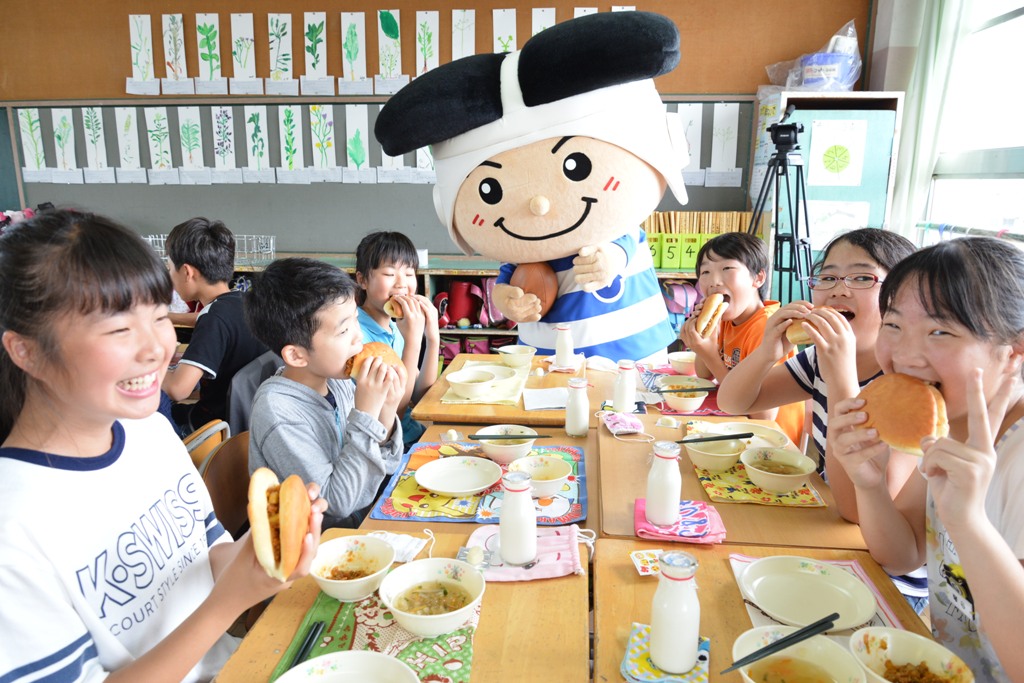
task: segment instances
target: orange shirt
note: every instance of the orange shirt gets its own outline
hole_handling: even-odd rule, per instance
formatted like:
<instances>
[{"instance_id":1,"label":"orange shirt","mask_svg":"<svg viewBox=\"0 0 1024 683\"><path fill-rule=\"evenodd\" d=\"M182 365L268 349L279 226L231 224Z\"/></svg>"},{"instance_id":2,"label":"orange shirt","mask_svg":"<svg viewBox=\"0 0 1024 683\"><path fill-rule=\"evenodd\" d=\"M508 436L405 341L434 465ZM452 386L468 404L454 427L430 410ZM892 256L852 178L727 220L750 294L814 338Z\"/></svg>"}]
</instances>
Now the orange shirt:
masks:
<instances>
[{"instance_id":1,"label":"orange shirt","mask_svg":"<svg viewBox=\"0 0 1024 683\"><path fill-rule=\"evenodd\" d=\"M722 360L730 370L761 344L765 327L769 317L781 307L778 301L764 301L764 307L754 314L746 321L738 325L726 323L721 326L720 339L720 351ZM776 422L795 444L799 444L802 438L805 413L804 402L779 406ZM792 352L778 362L782 362L796 354Z\"/></svg>"}]
</instances>

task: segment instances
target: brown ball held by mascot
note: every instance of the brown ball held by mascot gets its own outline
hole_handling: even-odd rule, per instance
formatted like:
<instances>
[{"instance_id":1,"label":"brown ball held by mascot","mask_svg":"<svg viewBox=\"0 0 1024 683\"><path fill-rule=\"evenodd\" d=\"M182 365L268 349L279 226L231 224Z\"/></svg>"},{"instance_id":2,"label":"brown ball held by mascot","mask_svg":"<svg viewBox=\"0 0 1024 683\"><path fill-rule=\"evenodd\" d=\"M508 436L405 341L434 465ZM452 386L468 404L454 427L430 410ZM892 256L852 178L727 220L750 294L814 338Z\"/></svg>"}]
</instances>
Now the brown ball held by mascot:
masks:
<instances>
[{"instance_id":1,"label":"brown ball held by mascot","mask_svg":"<svg viewBox=\"0 0 1024 683\"><path fill-rule=\"evenodd\" d=\"M546 315L553 305L558 293L558 279L553 268L545 262L517 264L509 282L510 286L521 288L524 293L536 295L541 303L541 316Z\"/></svg>"}]
</instances>

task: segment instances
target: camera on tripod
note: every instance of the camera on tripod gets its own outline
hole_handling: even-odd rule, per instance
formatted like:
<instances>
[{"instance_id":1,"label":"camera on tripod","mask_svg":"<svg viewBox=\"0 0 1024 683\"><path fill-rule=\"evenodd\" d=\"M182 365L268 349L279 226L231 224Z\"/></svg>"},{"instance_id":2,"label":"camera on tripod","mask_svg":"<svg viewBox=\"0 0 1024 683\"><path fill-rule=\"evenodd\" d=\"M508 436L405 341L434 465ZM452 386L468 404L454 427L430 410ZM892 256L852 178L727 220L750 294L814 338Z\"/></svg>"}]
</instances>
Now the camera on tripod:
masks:
<instances>
[{"instance_id":1,"label":"camera on tripod","mask_svg":"<svg viewBox=\"0 0 1024 683\"><path fill-rule=\"evenodd\" d=\"M772 142L780 152L785 152L798 147L798 134L804 132L804 127L802 123L775 123L767 127Z\"/></svg>"}]
</instances>

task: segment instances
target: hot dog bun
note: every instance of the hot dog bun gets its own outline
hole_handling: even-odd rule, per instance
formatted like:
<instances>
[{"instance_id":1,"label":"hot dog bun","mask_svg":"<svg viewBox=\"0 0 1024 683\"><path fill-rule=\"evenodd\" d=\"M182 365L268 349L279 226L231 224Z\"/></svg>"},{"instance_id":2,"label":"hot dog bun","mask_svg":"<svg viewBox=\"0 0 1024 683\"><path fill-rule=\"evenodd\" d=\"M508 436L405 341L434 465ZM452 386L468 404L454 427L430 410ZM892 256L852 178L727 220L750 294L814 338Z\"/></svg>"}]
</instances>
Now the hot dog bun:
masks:
<instances>
[{"instance_id":1,"label":"hot dog bun","mask_svg":"<svg viewBox=\"0 0 1024 683\"><path fill-rule=\"evenodd\" d=\"M883 375L870 383L858 396L866 402L862 410L868 415L863 427L876 429L881 440L898 450L922 456L920 440L926 436L945 437L948 433L948 425L944 400L941 394L935 387L909 375L894 373Z\"/></svg>"},{"instance_id":2,"label":"hot dog bun","mask_svg":"<svg viewBox=\"0 0 1024 683\"><path fill-rule=\"evenodd\" d=\"M795 345L800 345L813 344L813 341L808 333L802 327L801 323L806 322L813 327L812 323L805 319L798 319L792 321L785 334L788 340ZM830 308L822 306L817 308L821 309Z\"/></svg>"},{"instance_id":3,"label":"hot dog bun","mask_svg":"<svg viewBox=\"0 0 1024 683\"><path fill-rule=\"evenodd\" d=\"M373 357L380 357L383 361L389 365L394 366L400 365L402 362L395 352L393 348L382 342L371 342L364 344L363 349L348 360L346 364L345 371L351 378L357 375L362 364L366 360Z\"/></svg>"},{"instance_id":4,"label":"hot dog bun","mask_svg":"<svg viewBox=\"0 0 1024 683\"><path fill-rule=\"evenodd\" d=\"M383 306L383 309L386 314L392 318L399 319L404 318L404 312L400 302L395 297L391 297Z\"/></svg>"},{"instance_id":5,"label":"hot dog bun","mask_svg":"<svg viewBox=\"0 0 1024 683\"><path fill-rule=\"evenodd\" d=\"M716 292L710 295L706 298L702 309L697 318L696 325L696 330L701 337L707 337L710 332L716 328L720 321L722 316L729 306L722 294Z\"/></svg>"},{"instance_id":6,"label":"hot dog bun","mask_svg":"<svg viewBox=\"0 0 1024 683\"><path fill-rule=\"evenodd\" d=\"M248 497L248 514L256 557L269 576L285 581L294 571L299 559L303 540L307 533L311 505L306 487L299 475L291 475L281 484L274 472L266 468L258 468L250 479Z\"/></svg>"}]
</instances>

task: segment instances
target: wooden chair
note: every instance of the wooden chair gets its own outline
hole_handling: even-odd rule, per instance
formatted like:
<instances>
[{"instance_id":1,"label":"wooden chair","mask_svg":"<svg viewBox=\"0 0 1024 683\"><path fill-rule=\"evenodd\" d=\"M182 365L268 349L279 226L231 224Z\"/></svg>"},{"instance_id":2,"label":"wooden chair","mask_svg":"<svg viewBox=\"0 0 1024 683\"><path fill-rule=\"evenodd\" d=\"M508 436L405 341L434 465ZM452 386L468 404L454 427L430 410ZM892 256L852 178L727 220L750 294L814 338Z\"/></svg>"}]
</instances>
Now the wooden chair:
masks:
<instances>
[{"instance_id":1,"label":"wooden chair","mask_svg":"<svg viewBox=\"0 0 1024 683\"><path fill-rule=\"evenodd\" d=\"M230 438L231 434L230 425L225 421L215 418L187 436L183 440L195 466L201 471L203 464L214 450Z\"/></svg>"},{"instance_id":2,"label":"wooden chair","mask_svg":"<svg viewBox=\"0 0 1024 683\"><path fill-rule=\"evenodd\" d=\"M223 527L236 539L241 535L248 520L247 510L249 477L248 466L249 432L245 431L229 439L211 455L201 473L212 499L214 511Z\"/></svg>"}]
</instances>

